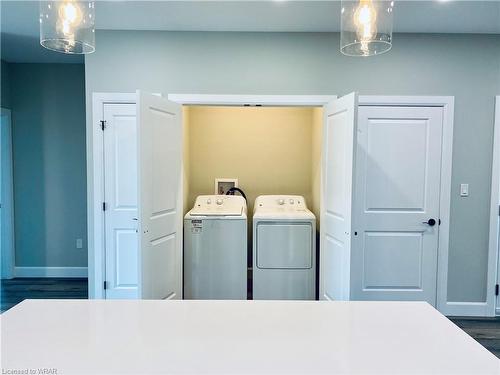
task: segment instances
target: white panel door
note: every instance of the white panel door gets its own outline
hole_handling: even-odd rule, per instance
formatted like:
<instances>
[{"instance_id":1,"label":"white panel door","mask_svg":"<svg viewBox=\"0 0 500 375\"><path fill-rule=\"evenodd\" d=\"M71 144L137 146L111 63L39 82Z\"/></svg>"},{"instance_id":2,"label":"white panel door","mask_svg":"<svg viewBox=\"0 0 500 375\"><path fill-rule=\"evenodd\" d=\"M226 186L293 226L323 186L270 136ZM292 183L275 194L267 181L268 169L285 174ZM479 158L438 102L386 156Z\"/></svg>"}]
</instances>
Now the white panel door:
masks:
<instances>
[{"instance_id":1,"label":"white panel door","mask_svg":"<svg viewBox=\"0 0 500 375\"><path fill-rule=\"evenodd\" d=\"M138 247L137 224L138 215L137 206L138 195L137 190L137 137L136 104L104 104L104 118L106 126L104 132L104 183L105 209L104 213L105 223L105 278L106 282L105 299L121 298L138 298Z\"/></svg>"},{"instance_id":2,"label":"white panel door","mask_svg":"<svg viewBox=\"0 0 500 375\"><path fill-rule=\"evenodd\" d=\"M142 299L164 299L181 298L182 272L182 169L182 129L181 106L160 97L138 91L138 120L139 202L140 219L139 223L140 265L139 269L141 282L140 295Z\"/></svg>"},{"instance_id":3,"label":"white panel door","mask_svg":"<svg viewBox=\"0 0 500 375\"><path fill-rule=\"evenodd\" d=\"M415 107L359 106L355 203L355 232L352 257L351 298L358 300L421 300L436 305L437 254L439 229L439 211L443 109L439 107Z\"/></svg>"},{"instance_id":4,"label":"white panel door","mask_svg":"<svg viewBox=\"0 0 500 375\"><path fill-rule=\"evenodd\" d=\"M350 270L352 222L351 218L352 204L352 189L355 147L354 147L357 113L357 94L353 93L331 102L324 107L324 137L322 161L322 198L320 264L320 299L335 300L348 300L350 295Z\"/></svg>"}]
</instances>

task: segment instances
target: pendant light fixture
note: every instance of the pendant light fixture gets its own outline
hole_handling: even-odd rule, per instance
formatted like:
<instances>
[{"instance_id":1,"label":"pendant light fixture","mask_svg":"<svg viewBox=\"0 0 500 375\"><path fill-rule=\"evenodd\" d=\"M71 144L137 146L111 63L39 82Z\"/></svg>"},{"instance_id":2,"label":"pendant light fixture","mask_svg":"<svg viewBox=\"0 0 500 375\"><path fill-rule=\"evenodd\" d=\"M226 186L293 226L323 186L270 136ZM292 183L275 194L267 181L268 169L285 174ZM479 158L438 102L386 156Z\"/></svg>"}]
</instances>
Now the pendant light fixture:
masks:
<instances>
[{"instance_id":1,"label":"pendant light fixture","mask_svg":"<svg viewBox=\"0 0 500 375\"><path fill-rule=\"evenodd\" d=\"M58 1L40 1L40 44L45 48L59 52L70 54L85 54L95 52L95 9L93 1L60 0Z\"/></svg>"},{"instance_id":2,"label":"pendant light fixture","mask_svg":"<svg viewBox=\"0 0 500 375\"><path fill-rule=\"evenodd\" d=\"M372 0L342 0L341 5L341 26L340 49L343 54L349 56L368 56L377 55L389 51L392 47L393 13L394 1Z\"/></svg>"}]
</instances>

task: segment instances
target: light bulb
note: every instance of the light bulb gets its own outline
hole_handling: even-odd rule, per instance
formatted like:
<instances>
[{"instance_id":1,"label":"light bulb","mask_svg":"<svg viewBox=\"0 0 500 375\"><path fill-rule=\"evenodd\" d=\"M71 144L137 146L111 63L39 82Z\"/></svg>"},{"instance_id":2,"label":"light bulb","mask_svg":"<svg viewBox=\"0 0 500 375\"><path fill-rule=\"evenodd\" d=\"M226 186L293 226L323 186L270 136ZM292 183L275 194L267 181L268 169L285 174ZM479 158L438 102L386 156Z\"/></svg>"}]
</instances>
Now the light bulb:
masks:
<instances>
[{"instance_id":1,"label":"light bulb","mask_svg":"<svg viewBox=\"0 0 500 375\"><path fill-rule=\"evenodd\" d=\"M62 14L63 18L69 22L69 23L73 23L76 20L77 16L77 9L74 4L73 5L71 2L61 6Z\"/></svg>"},{"instance_id":2,"label":"light bulb","mask_svg":"<svg viewBox=\"0 0 500 375\"><path fill-rule=\"evenodd\" d=\"M73 34L73 29L79 25L82 21L82 13L80 8L76 2L70 1L65 1L60 5L59 10L59 19L57 23L58 28L62 31L63 34L68 36Z\"/></svg>"},{"instance_id":3,"label":"light bulb","mask_svg":"<svg viewBox=\"0 0 500 375\"><path fill-rule=\"evenodd\" d=\"M354 14L354 19L353 19L356 30L357 36L361 43L361 50L368 53L368 48L369 42L373 40L377 33L376 23L377 19L377 12L373 4L373 0L360 0L359 4Z\"/></svg>"}]
</instances>

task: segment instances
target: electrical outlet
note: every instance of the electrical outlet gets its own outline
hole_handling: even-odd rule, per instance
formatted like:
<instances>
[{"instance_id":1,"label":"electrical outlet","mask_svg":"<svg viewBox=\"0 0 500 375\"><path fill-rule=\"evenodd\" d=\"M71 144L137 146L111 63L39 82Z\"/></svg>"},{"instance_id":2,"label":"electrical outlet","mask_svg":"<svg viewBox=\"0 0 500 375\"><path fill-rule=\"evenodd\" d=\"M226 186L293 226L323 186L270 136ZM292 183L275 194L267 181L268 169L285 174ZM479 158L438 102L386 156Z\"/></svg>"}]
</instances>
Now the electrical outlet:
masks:
<instances>
[{"instance_id":1,"label":"electrical outlet","mask_svg":"<svg viewBox=\"0 0 500 375\"><path fill-rule=\"evenodd\" d=\"M79 239L76 239L76 248L78 249L82 249L83 247L83 240L81 238L77 238Z\"/></svg>"}]
</instances>

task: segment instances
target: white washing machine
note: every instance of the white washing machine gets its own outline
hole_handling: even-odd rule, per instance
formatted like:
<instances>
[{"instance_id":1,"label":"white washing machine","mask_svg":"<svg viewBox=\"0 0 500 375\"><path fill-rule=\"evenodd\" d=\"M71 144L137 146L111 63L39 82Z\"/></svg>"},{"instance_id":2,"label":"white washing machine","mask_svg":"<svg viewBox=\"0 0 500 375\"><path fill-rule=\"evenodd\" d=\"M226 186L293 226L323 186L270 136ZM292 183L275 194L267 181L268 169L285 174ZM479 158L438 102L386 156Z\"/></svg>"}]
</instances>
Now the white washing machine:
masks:
<instances>
[{"instance_id":1,"label":"white washing machine","mask_svg":"<svg viewBox=\"0 0 500 375\"><path fill-rule=\"evenodd\" d=\"M197 197L194 207L185 215L184 222L184 299L247 299L247 207L245 199L241 196L219 195L204 195Z\"/></svg>"},{"instance_id":2,"label":"white washing machine","mask_svg":"<svg viewBox=\"0 0 500 375\"><path fill-rule=\"evenodd\" d=\"M308 210L303 196L283 195L258 196L255 202L253 220L253 299L269 299L314 300L316 293L316 219L313 213Z\"/></svg>"}]
</instances>

